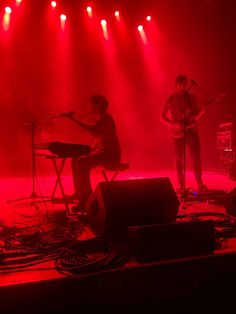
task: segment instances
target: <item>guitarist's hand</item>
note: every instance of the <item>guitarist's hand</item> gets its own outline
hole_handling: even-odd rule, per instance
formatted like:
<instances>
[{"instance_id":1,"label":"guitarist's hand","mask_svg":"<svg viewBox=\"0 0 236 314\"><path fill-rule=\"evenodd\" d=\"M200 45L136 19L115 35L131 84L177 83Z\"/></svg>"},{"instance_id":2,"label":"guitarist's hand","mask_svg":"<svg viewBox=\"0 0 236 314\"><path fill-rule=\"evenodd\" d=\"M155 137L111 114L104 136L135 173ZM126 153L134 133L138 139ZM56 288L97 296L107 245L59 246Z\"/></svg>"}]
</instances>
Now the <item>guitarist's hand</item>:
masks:
<instances>
[{"instance_id":1,"label":"guitarist's hand","mask_svg":"<svg viewBox=\"0 0 236 314\"><path fill-rule=\"evenodd\" d=\"M182 122L176 122L174 121L171 123L172 127L173 127L177 129L181 129L180 130L184 128L184 123Z\"/></svg>"},{"instance_id":2,"label":"guitarist's hand","mask_svg":"<svg viewBox=\"0 0 236 314\"><path fill-rule=\"evenodd\" d=\"M184 121L178 122L173 122L172 125L173 128L180 131L184 131L184 129L188 129L194 126L195 125L195 121L196 120L192 119L190 120L186 123L182 122Z\"/></svg>"}]
</instances>

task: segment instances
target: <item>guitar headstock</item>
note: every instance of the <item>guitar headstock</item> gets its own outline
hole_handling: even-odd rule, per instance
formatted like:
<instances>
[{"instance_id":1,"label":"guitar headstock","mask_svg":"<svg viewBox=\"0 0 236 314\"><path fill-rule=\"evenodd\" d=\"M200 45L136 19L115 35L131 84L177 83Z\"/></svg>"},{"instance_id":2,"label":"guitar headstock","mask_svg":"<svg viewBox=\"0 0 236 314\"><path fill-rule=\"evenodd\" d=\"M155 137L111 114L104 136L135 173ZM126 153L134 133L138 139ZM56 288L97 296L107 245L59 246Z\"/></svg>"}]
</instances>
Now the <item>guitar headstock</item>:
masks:
<instances>
[{"instance_id":1,"label":"guitar headstock","mask_svg":"<svg viewBox=\"0 0 236 314\"><path fill-rule=\"evenodd\" d=\"M224 98L225 96L226 98L226 94L220 94L220 95L213 98L207 101L203 106L203 107L207 107L211 105L212 103L217 102Z\"/></svg>"}]
</instances>

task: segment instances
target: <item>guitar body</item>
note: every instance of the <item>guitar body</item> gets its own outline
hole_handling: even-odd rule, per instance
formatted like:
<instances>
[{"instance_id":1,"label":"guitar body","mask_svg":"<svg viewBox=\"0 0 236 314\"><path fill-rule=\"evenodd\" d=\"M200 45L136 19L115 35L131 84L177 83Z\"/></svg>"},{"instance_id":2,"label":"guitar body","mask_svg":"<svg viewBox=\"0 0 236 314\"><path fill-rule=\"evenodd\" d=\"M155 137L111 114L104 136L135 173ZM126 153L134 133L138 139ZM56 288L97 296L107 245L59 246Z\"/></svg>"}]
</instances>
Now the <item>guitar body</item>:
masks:
<instances>
[{"instance_id":1,"label":"guitar body","mask_svg":"<svg viewBox=\"0 0 236 314\"><path fill-rule=\"evenodd\" d=\"M172 135L175 138L181 138L183 137L185 132L192 128L197 124L195 123L191 123L193 124L188 124L184 127L186 128L180 126L172 125L170 127Z\"/></svg>"},{"instance_id":2,"label":"guitar body","mask_svg":"<svg viewBox=\"0 0 236 314\"><path fill-rule=\"evenodd\" d=\"M173 137L176 138L181 138L183 137L185 132L190 129L196 126L196 122L194 118L191 115L191 110L188 109L186 112L185 127L183 121L174 121L174 125L170 125L171 132ZM220 100L221 98L225 97L225 94L223 94L215 98L213 98L207 101L202 107L202 108L201 112L199 116L200 116L205 112L206 108L212 104L213 103Z\"/></svg>"}]
</instances>

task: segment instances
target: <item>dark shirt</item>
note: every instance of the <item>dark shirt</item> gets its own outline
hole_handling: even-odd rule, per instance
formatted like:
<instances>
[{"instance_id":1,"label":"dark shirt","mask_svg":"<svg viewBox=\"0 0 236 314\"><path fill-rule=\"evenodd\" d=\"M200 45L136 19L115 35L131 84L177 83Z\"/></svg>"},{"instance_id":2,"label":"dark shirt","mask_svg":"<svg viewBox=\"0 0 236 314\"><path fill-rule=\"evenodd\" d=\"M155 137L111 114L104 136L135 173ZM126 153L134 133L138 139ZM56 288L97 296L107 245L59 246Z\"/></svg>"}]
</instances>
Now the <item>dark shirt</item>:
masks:
<instances>
[{"instance_id":1,"label":"dark shirt","mask_svg":"<svg viewBox=\"0 0 236 314\"><path fill-rule=\"evenodd\" d=\"M195 117L200 113L200 108L197 103L196 98L192 93L186 92L184 94L180 94L176 92L175 92L169 96L165 102L162 111L162 115L167 115L170 121L175 122L183 122L185 117L185 122L193 122L195 121Z\"/></svg>"},{"instance_id":2,"label":"dark shirt","mask_svg":"<svg viewBox=\"0 0 236 314\"><path fill-rule=\"evenodd\" d=\"M92 147L92 152L110 152L120 154L121 150L116 128L115 122L111 114L107 113L106 113L92 125L89 126L90 130L88 131L96 138L93 146Z\"/></svg>"}]
</instances>

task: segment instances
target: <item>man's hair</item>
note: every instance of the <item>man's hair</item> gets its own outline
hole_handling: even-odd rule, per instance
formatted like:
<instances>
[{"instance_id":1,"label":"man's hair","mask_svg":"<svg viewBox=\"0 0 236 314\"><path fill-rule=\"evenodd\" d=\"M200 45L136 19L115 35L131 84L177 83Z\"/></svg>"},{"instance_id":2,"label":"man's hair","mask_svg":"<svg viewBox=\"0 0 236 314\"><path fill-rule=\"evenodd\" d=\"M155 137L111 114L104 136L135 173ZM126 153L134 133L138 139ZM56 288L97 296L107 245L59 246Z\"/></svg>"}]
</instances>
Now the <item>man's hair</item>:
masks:
<instances>
[{"instance_id":1,"label":"man's hair","mask_svg":"<svg viewBox=\"0 0 236 314\"><path fill-rule=\"evenodd\" d=\"M188 81L188 77L187 76L183 74L179 74L176 78L175 82L176 84L181 83L179 84L184 83Z\"/></svg>"},{"instance_id":2,"label":"man's hair","mask_svg":"<svg viewBox=\"0 0 236 314\"><path fill-rule=\"evenodd\" d=\"M108 100L102 95L97 94L92 96L89 99L91 103L97 106L98 106L99 110L103 113L107 111L108 105Z\"/></svg>"}]
</instances>

